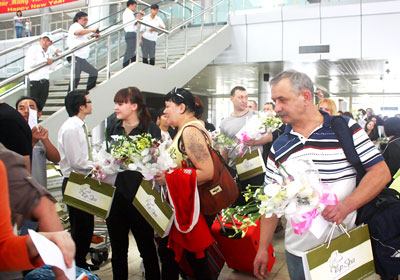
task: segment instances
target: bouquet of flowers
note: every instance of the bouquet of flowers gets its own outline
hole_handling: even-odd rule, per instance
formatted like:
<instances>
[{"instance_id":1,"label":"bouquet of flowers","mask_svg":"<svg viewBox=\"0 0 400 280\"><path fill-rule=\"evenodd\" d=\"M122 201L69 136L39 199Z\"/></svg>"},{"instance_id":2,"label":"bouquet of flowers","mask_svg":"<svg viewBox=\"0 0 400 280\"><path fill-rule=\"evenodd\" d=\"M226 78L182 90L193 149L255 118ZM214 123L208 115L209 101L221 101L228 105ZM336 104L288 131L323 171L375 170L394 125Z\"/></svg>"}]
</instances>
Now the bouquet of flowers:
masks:
<instances>
[{"instance_id":1,"label":"bouquet of flowers","mask_svg":"<svg viewBox=\"0 0 400 280\"><path fill-rule=\"evenodd\" d=\"M99 153L96 156L95 164L100 165L100 174L115 172L115 173L127 170L136 171L140 172L143 176L145 180L152 180L155 174L165 171L176 166L172 159L166 150L169 145L169 141L165 141L162 143L158 140L152 138L150 134L146 133L141 135L129 136L111 136L115 142L111 146L110 153L105 152L105 149L101 149Z\"/></svg>"},{"instance_id":2,"label":"bouquet of flowers","mask_svg":"<svg viewBox=\"0 0 400 280\"><path fill-rule=\"evenodd\" d=\"M213 146L217 149L219 150L230 149L235 149L238 145L239 144L237 140L238 139L233 139L220 132L216 131L214 131L210 133L211 138L213 142Z\"/></svg>"},{"instance_id":3,"label":"bouquet of flowers","mask_svg":"<svg viewBox=\"0 0 400 280\"><path fill-rule=\"evenodd\" d=\"M234 208L228 208L223 211L223 220L229 220L233 218L242 223L240 227L234 227L236 233L242 232L242 236L246 234L246 229L250 226L256 225L256 221L263 215L270 217L275 214L278 218L285 215L290 221L295 233L301 235L312 227L312 224L315 219L322 219L320 214L326 205L337 205L337 198L335 194L331 193L328 186L320 183L318 173L314 167L312 161L294 160L287 164L286 168L282 165L277 169L280 173L280 178L272 183L264 186L247 186L245 194L245 198L248 203L243 206L237 206ZM291 169L290 175L286 170ZM325 225L328 226L328 221Z\"/></svg>"},{"instance_id":4,"label":"bouquet of flowers","mask_svg":"<svg viewBox=\"0 0 400 280\"><path fill-rule=\"evenodd\" d=\"M236 135L237 138L240 144L239 149L239 154L243 154L244 143L249 140L257 140L263 137L279 128L282 124L280 118L275 117L272 113L268 112L259 112L258 114L253 116L247 120L246 124Z\"/></svg>"},{"instance_id":5,"label":"bouquet of flowers","mask_svg":"<svg viewBox=\"0 0 400 280\"><path fill-rule=\"evenodd\" d=\"M261 120L262 126L260 129L261 131L265 131L265 133L270 132L272 132L276 130L283 124L280 118L275 116L275 113L273 112L259 112L259 116Z\"/></svg>"}]
</instances>

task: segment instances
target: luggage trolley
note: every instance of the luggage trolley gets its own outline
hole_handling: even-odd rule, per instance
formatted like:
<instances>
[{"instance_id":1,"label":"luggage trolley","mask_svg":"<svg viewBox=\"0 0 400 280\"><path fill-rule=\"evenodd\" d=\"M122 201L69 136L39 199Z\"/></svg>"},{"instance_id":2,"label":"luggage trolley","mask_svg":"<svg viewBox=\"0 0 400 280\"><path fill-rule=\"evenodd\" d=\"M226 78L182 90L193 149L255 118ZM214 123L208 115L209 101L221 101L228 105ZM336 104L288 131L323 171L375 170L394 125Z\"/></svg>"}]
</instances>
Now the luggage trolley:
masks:
<instances>
[{"instance_id":1,"label":"luggage trolley","mask_svg":"<svg viewBox=\"0 0 400 280\"><path fill-rule=\"evenodd\" d=\"M111 245L109 238L107 227L105 220L95 216L95 225L92 240L92 244L93 244L89 250L90 257L92 262L94 266L99 266L104 263L108 260L110 245Z\"/></svg>"}]
</instances>

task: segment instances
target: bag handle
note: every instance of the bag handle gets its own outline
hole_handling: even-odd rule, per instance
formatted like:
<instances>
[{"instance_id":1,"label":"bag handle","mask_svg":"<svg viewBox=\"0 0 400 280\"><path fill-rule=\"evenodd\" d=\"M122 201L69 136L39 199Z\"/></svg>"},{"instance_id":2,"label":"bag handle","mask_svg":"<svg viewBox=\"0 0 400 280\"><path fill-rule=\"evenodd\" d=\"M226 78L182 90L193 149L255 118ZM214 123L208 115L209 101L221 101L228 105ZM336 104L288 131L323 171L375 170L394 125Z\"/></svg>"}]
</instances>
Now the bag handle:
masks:
<instances>
[{"instance_id":1,"label":"bag handle","mask_svg":"<svg viewBox=\"0 0 400 280\"><path fill-rule=\"evenodd\" d=\"M196 126L192 125L188 125L183 128L180 138L178 140L178 148L179 152L183 154L183 155L187 155L184 144L183 135L184 129L188 127L193 127L199 130L203 135L207 144L209 149L211 149L212 148L209 137L205 131L201 129Z\"/></svg>"}]
</instances>

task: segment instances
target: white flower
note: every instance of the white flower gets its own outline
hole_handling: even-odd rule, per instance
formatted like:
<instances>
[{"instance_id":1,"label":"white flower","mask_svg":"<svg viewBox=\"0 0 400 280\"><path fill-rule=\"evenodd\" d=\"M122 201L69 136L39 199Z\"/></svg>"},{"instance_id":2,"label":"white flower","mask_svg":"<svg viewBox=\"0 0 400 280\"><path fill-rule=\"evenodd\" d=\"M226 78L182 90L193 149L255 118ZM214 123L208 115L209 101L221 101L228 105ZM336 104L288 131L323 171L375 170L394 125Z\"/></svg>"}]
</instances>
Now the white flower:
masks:
<instances>
[{"instance_id":1,"label":"white flower","mask_svg":"<svg viewBox=\"0 0 400 280\"><path fill-rule=\"evenodd\" d=\"M271 197L275 197L280 191L280 186L277 184L270 184L264 187L264 192L267 196Z\"/></svg>"},{"instance_id":2,"label":"white flower","mask_svg":"<svg viewBox=\"0 0 400 280\"><path fill-rule=\"evenodd\" d=\"M135 171L136 169L137 171L137 165L133 163L132 163L128 165L128 169L131 170Z\"/></svg>"},{"instance_id":3,"label":"white flower","mask_svg":"<svg viewBox=\"0 0 400 280\"><path fill-rule=\"evenodd\" d=\"M141 153L141 156L145 157L146 156L149 154L149 148L145 148Z\"/></svg>"},{"instance_id":4,"label":"white flower","mask_svg":"<svg viewBox=\"0 0 400 280\"><path fill-rule=\"evenodd\" d=\"M287 193L286 193L288 198L293 198L299 191L302 187L302 185L300 184L295 180L286 185L286 189Z\"/></svg>"},{"instance_id":5,"label":"white flower","mask_svg":"<svg viewBox=\"0 0 400 280\"><path fill-rule=\"evenodd\" d=\"M152 157L151 155L146 155L147 156L144 156L142 161L144 162L142 163L147 163L151 161Z\"/></svg>"}]
</instances>

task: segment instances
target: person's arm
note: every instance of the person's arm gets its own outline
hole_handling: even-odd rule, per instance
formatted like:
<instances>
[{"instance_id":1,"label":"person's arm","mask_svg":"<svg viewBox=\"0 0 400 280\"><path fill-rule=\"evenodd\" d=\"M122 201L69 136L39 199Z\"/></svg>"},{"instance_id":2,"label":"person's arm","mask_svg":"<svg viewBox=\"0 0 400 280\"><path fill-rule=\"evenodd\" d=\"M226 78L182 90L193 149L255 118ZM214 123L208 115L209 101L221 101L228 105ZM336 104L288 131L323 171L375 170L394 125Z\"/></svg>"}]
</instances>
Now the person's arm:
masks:
<instances>
[{"instance_id":1,"label":"person's arm","mask_svg":"<svg viewBox=\"0 0 400 280\"><path fill-rule=\"evenodd\" d=\"M75 35L86 35L91 33L95 33L99 28L97 26L96 28L88 29L80 29L75 31L74 34Z\"/></svg>"},{"instance_id":2,"label":"person's arm","mask_svg":"<svg viewBox=\"0 0 400 280\"><path fill-rule=\"evenodd\" d=\"M186 127L183 132L182 135L186 152L191 161L196 168L197 180L198 184L200 185L212 179L214 174L214 167L212 159L205 139L203 135L197 128L191 127Z\"/></svg>"},{"instance_id":3,"label":"person's arm","mask_svg":"<svg viewBox=\"0 0 400 280\"><path fill-rule=\"evenodd\" d=\"M44 145L46 150L47 159L55 163L57 163L61 160L60 155L57 149L51 142L48 137L48 130L40 126L40 139Z\"/></svg>"},{"instance_id":4,"label":"person's arm","mask_svg":"<svg viewBox=\"0 0 400 280\"><path fill-rule=\"evenodd\" d=\"M28 172L31 173L31 165L30 156L28 155L24 155L26 156L23 156L25 160L26 166Z\"/></svg>"},{"instance_id":5,"label":"person's arm","mask_svg":"<svg viewBox=\"0 0 400 280\"><path fill-rule=\"evenodd\" d=\"M251 140L245 141L245 145L250 146L261 146L265 144L273 141L273 137L272 133L269 133L269 134L257 140L253 139Z\"/></svg>"},{"instance_id":6,"label":"person's arm","mask_svg":"<svg viewBox=\"0 0 400 280\"><path fill-rule=\"evenodd\" d=\"M33 209L32 213L32 217L39 222L39 230L48 232L61 231L64 229L60 222L54 202L50 200L47 196L41 196L39 202Z\"/></svg>"},{"instance_id":7,"label":"person's arm","mask_svg":"<svg viewBox=\"0 0 400 280\"><path fill-rule=\"evenodd\" d=\"M367 172L362 179L359 185L347 198L340 202L336 205L332 206L327 206L322 213L322 215L327 221L334 222L338 224L342 223L348 214L358 209L370 201L378 195L385 186L391 179L390 172L385 161L381 161L371 167L366 168Z\"/></svg>"},{"instance_id":8,"label":"person's arm","mask_svg":"<svg viewBox=\"0 0 400 280\"><path fill-rule=\"evenodd\" d=\"M254 271L253 272L256 277L261 280L268 278L270 273L268 272L267 265L269 257L268 252L268 248L270 244L273 237L274 232L279 220L274 214L271 218L266 218L263 215L260 219L260 234L259 247L255 258L253 263L253 267Z\"/></svg>"}]
</instances>

